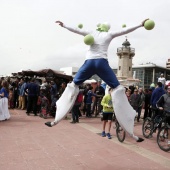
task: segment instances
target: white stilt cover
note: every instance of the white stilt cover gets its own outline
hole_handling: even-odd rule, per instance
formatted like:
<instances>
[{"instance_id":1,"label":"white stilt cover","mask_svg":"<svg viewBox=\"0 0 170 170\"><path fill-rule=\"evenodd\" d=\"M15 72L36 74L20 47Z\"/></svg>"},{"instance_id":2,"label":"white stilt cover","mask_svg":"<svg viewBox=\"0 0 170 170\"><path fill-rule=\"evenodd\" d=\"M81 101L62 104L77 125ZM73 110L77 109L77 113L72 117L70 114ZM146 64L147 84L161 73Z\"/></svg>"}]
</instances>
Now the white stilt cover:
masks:
<instances>
[{"instance_id":1,"label":"white stilt cover","mask_svg":"<svg viewBox=\"0 0 170 170\"><path fill-rule=\"evenodd\" d=\"M122 128L131 136L136 140L138 140L138 137L134 135L134 131L133 133L134 127L134 121L136 114L136 112L132 107L129 102L125 93L125 88L121 85L120 85L114 89L111 94L112 98L113 105L115 114L118 121Z\"/></svg>"}]
</instances>

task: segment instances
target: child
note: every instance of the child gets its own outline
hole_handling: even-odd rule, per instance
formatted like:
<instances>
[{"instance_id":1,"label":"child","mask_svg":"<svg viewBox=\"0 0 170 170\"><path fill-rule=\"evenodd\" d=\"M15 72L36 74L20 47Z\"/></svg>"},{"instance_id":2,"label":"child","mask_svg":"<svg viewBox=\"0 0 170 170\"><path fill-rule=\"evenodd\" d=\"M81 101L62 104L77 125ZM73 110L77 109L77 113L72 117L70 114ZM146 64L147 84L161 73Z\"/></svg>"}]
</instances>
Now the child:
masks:
<instances>
[{"instance_id":1,"label":"child","mask_svg":"<svg viewBox=\"0 0 170 170\"><path fill-rule=\"evenodd\" d=\"M102 137L103 137L107 136L109 140L110 139L111 139L110 131L112 122L113 112L114 111L113 108L112 100L111 96L112 88L109 88L109 94L105 95L102 100L101 103L101 104L103 107L103 126ZM106 134L105 131L106 124L108 121L108 131Z\"/></svg>"},{"instance_id":2,"label":"child","mask_svg":"<svg viewBox=\"0 0 170 170\"><path fill-rule=\"evenodd\" d=\"M92 92L93 87L91 86L90 85L88 92L87 93L86 106L87 110L86 115L86 117L91 117L91 111L92 97L94 96L98 96Z\"/></svg>"},{"instance_id":3,"label":"child","mask_svg":"<svg viewBox=\"0 0 170 170\"><path fill-rule=\"evenodd\" d=\"M79 117L81 113L80 112L79 108L83 100L83 95L82 91L79 91L79 93L77 97L73 107L71 111L72 113L72 122L69 123L79 123Z\"/></svg>"}]
</instances>

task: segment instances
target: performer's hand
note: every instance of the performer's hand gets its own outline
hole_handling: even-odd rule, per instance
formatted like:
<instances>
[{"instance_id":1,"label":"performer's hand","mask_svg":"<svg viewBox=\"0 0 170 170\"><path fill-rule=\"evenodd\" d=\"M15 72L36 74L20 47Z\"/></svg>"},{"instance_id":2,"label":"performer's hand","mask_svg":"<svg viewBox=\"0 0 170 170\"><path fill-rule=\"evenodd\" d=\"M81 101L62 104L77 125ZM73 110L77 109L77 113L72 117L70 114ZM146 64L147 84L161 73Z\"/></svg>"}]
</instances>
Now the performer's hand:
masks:
<instances>
[{"instance_id":1,"label":"performer's hand","mask_svg":"<svg viewBox=\"0 0 170 170\"><path fill-rule=\"evenodd\" d=\"M149 17L147 20L146 18L143 22L142 20L142 26L144 26L144 24L148 19L149 21Z\"/></svg>"},{"instance_id":2,"label":"performer's hand","mask_svg":"<svg viewBox=\"0 0 170 170\"><path fill-rule=\"evenodd\" d=\"M63 27L63 23L61 21L57 21L54 23L58 23L61 27Z\"/></svg>"}]
</instances>

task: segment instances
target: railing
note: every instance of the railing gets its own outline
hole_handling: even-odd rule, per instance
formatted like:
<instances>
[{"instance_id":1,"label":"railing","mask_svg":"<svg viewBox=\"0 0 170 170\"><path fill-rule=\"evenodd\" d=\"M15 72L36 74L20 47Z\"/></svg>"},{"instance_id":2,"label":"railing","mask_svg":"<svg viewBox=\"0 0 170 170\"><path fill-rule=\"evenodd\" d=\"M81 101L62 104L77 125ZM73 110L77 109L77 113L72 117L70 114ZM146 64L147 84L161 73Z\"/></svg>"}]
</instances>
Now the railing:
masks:
<instances>
[{"instance_id":1,"label":"railing","mask_svg":"<svg viewBox=\"0 0 170 170\"><path fill-rule=\"evenodd\" d=\"M127 47L121 47L117 48L117 50L118 54L120 52L128 52L126 51L133 53L135 53L135 48Z\"/></svg>"}]
</instances>

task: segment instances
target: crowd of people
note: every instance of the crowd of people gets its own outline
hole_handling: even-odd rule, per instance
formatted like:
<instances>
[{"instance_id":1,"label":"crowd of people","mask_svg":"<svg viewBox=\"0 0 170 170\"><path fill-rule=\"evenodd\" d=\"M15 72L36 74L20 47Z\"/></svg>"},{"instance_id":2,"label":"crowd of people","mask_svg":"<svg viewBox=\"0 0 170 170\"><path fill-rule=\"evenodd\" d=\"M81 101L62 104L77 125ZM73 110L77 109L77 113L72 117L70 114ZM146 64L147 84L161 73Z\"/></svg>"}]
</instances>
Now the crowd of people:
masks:
<instances>
[{"instance_id":1,"label":"crowd of people","mask_svg":"<svg viewBox=\"0 0 170 170\"><path fill-rule=\"evenodd\" d=\"M28 79L21 78L14 81L2 79L0 81L0 121L4 121L10 119L9 109L19 109L26 110L26 115L34 114L35 117L39 114L40 117L47 118L48 115L55 117L56 106L56 102L60 97L64 91L68 83L64 82L58 83L54 81L50 81L48 82L45 80L40 83L34 78ZM79 118L83 115L88 118L95 117L99 114L103 116L102 121L103 119L102 135L103 137L107 136L110 140L111 138L110 131L113 118L114 108L111 97L111 93L110 92L114 89L110 88L107 94L106 91L106 83L101 84L101 81L98 81L94 89L91 84L86 84L79 87L79 93L71 110L72 117L72 121L69 123L79 123ZM170 85L166 86L159 81L155 87L149 87L148 89L144 89L133 86L125 87L125 93L130 104L136 112L136 118L137 122L139 122L147 117L152 117L153 110L155 111L156 115L160 114L160 110L164 108L170 110ZM144 114L142 118L141 116L142 108L144 110ZM105 132L106 124L108 124L107 132Z\"/></svg>"},{"instance_id":2,"label":"crowd of people","mask_svg":"<svg viewBox=\"0 0 170 170\"><path fill-rule=\"evenodd\" d=\"M4 121L9 119L10 118L9 109L17 109L26 110L26 114L29 116L30 114L34 114L36 117L39 113L40 117L48 118L47 117L48 115L54 117L55 115L55 108L56 110L55 104L58 99L62 94L65 89L67 82L63 82L56 80L57 81L50 80L52 81L47 81L44 79L43 81L39 79L33 78L27 79L29 78L16 78L14 79L10 78L4 79L6 78L1 78L0 81L0 121Z\"/></svg>"}]
</instances>

